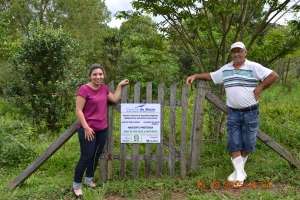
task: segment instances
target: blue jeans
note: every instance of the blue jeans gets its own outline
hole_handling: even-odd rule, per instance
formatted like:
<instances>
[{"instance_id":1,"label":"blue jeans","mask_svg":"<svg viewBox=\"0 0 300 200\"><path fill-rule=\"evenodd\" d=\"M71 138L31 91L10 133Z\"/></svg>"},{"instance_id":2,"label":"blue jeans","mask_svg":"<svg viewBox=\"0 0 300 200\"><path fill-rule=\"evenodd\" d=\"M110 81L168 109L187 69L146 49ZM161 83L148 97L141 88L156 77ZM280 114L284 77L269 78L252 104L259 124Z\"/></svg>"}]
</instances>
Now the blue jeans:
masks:
<instances>
[{"instance_id":1,"label":"blue jeans","mask_svg":"<svg viewBox=\"0 0 300 200\"><path fill-rule=\"evenodd\" d=\"M250 153L254 152L256 144L256 138L258 130L259 122L259 108L252 110L244 112L243 112L229 108L227 127L226 126L228 136L227 141L227 151L231 152L240 151L242 150L246 152Z\"/></svg>"},{"instance_id":2,"label":"blue jeans","mask_svg":"<svg viewBox=\"0 0 300 200\"><path fill-rule=\"evenodd\" d=\"M108 131L108 127L100 131L93 131L95 132L93 141L88 141L85 137L84 129L81 126L78 130L78 136L80 144L80 148L81 152L80 158L76 166L74 178L74 182L77 183L82 183L82 180L84 172L86 177L94 177L94 173L97 167L100 156L104 148Z\"/></svg>"}]
</instances>

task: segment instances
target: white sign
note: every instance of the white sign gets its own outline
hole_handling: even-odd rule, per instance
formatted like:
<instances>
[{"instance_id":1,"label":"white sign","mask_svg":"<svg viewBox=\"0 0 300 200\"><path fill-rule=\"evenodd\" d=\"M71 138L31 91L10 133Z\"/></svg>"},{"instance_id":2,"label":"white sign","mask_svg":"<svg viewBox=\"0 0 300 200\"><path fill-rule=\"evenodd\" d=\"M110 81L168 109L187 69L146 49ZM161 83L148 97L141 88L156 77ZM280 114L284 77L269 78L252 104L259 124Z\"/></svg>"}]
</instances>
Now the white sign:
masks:
<instances>
[{"instance_id":1,"label":"white sign","mask_svg":"<svg viewBox=\"0 0 300 200\"><path fill-rule=\"evenodd\" d=\"M160 143L160 108L161 108L160 104L121 104L121 143Z\"/></svg>"}]
</instances>

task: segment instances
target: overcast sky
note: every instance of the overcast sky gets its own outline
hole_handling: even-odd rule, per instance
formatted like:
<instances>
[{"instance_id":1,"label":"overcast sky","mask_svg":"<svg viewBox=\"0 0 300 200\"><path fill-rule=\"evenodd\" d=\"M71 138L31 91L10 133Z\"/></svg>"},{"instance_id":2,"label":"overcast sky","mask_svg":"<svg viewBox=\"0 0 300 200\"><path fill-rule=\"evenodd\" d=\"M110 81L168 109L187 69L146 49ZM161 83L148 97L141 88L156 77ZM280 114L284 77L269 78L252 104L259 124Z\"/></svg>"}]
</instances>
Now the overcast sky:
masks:
<instances>
[{"instance_id":1,"label":"overcast sky","mask_svg":"<svg viewBox=\"0 0 300 200\"><path fill-rule=\"evenodd\" d=\"M133 10L132 6L131 5L131 1L133 0L105 0L105 3L108 9L112 14L111 18L112 18L111 22L108 25L111 27L117 27L119 28L122 22L121 20L116 20L114 17L117 11L122 11Z\"/></svg>"},{"instance_id":2,"label":"overcast sky","mask_svg":"<svg viewBox=\"0 0 300 200\"><path fill-rule=\"evenodd\" d=\"M112 19L111 21L108 25L111 27L117 27L119 28L122 22L121 20L116 20L114 17L117 11L122 11L133 10L132 6L131 5L131 1L133 0L105 0L105 3L108 9L112 14L111 19ZM277 23L284 24L284 20L285 18L290 19L292 15L286 14L285 17L281 18ZM159 21L159 18L155 18L154 21Z\"/></svg>"}]
</instances>

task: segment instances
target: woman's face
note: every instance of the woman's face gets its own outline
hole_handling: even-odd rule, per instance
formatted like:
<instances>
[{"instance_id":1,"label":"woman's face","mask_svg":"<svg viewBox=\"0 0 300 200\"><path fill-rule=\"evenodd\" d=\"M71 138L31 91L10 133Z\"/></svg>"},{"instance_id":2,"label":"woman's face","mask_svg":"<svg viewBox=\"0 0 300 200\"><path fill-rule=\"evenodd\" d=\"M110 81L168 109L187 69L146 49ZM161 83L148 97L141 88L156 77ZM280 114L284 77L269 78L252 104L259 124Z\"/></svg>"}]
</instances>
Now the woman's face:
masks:
<instances>
[{"instance_id":1,"label":"woman's face","mask_svg":"<svg viewBox=\"0 0 300 200\"><path fill-rule=\"evenodd\" d=\"M98 85L102 83L103 83L104 78L104 74L102 69L98 68L97 68L93 70L90 76L90 79L93 84Z\"/></svg>"}]
</instances>

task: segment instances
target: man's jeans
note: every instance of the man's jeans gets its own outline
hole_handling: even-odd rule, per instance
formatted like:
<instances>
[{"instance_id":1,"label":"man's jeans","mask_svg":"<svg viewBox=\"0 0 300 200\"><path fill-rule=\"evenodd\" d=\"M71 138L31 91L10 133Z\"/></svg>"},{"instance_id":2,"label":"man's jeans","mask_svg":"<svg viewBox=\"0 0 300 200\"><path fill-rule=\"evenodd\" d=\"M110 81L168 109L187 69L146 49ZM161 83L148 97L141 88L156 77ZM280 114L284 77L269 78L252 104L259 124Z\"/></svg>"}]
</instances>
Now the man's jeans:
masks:
<instances>
[{"instance_id":1,"label":"man's jeans","mask_svg":"<svg viewBox=\"0 0 300 200\"><path fill-rule=\"evenodd\" d=\"M227 151L231 152L240 151L242 150L246 152L250 153L254 152L256 144L256 136L258 131L259 113L259 109L257 106L257 109L243 112L230 108L229 109L227 127L228 140L227 141Z\"/></svg>"}]
</instances>

